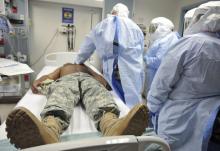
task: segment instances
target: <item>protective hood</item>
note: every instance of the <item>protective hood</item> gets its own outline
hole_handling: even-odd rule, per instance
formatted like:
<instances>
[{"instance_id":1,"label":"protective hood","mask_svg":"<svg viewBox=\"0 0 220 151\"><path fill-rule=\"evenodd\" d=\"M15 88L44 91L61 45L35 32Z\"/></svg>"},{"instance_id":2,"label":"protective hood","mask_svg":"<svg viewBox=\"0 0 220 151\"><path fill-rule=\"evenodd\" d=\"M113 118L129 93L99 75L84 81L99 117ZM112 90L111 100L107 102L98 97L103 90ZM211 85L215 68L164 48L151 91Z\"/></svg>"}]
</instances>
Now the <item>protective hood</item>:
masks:
<instances>
[{"instance_id":1,"label":"protective hood","mask_svg":"<svg viewBox=\"0 0 220 151\"><path fill-rule=\"evenodd\" d=\"M202 32L219 32L220 30L220 2L218 1L213 1L201 5L197 8L195 12L192 20L189 26L186 30L184 34L184 35L188 35L197 33Z\"/></svg>"},{"instance_id":2,"label":"protective hood","mask_svg":"<svg viewBox=\"0 0 220 151\"><path fill-rule=\"evenodd\" d=\"M170 33L174 30L174 25L169 19L162 17L156 17L158 18L154 18L151 22L149 27L150 41L151 43L155 41L156 40L160 39L164 37Z\"/></svg>"},{"instance_id":3,"label":"protective hood","mask_svg":"<svg viewBox=\"0 0 220 151\"><path fill-rule=\"evenodd\" d=\"M119 4L116 4L113 8L111 12L112 15L114 15L122 17L128 17L129 15L129 11L127 6L121 3L117 3Z\"/></svg>"},{"instance_id":4,"label":"protective hood","mask_svg":"<svg viewBox=\"0 0 220 151\"><path fill-rule=\"evenodd\" d=\"M187 12L184 17L184 31L185 31L191 22L195 12L197 8L194 8L188 11Z\"/></svg>"}]
</instances>

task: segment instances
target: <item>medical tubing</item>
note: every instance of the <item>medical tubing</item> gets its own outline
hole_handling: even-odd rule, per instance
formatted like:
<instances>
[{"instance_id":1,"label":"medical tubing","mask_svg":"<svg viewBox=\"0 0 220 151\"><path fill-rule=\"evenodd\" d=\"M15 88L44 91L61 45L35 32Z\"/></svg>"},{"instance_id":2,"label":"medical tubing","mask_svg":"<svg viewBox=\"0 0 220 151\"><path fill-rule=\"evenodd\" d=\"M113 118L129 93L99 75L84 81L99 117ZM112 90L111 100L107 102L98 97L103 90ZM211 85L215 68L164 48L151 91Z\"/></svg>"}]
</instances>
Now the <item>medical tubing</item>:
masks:
<instances>
[{"instance_id":1,"label":"medical tubing","mask_svg":"<svg viewBox=\"0 0 220 151\"><path fill-rule=\"evenodd\" d=\"M15 46L15 42L11 40L14 40L14 37L11 35L7 33L8 34L5 34L3 35L5 39L8 44L9 47L11 48L10 51L13 55L14 56L16 56Z\"/></svg>"},{"instance_id":2,"label":"medical tubing","mask_svg":"<svg viewBox=\"0 0 220 151\"><path fill-rule=\"evenodd\" d=\"M73 42L74 30L74 25L71 25L71 50L73 50L73 46L74 40Z\"/></svg>"},{"instance_id":3,"label":"medical tubing","mask_svg":"<svg viewBox=\"0 0 220 151\"><path fill-rule=\"evenodd\" d=\"M71 49L70 46L70 25L68 23L67 28L67 39L68 51Z\"/></svg>"},{"instance_id":4,"label":"medical tubing","mask_svg":"<svg viewBox=\"0 0 220 151\"><path fill-rule=\"evenodd\" d=\"M73 24L74 33L73 31L74 36L73 43L73 51L75 49L75 45L76 37L76 28Z\"/></svg>"},{"instance_id":5,"label":"medical tubing","mask_svg":"<svg viewBox=\"0 0 220 151\"><path fill-rule=\"evenodd\" d=\"M70 26L71 30L70 43L70 48L72 51L73 45L73 29L72 25Z\"/></svg>"},{"instance_id":6,"label":"medical tubing","mask_svg":"<svg viewBox=\"0 0 220 151\"><path fill-rule=\"evenodd\" d=\"M38 63L43 56L44 56L47 51L47 50L57 35L58 34L58 30L57 30L49 42L45 48L43 52L40 56L41 57L37 57L39 58L37 59L31 64L30 65L31 67Z\"/></svg>"}]
</instances>

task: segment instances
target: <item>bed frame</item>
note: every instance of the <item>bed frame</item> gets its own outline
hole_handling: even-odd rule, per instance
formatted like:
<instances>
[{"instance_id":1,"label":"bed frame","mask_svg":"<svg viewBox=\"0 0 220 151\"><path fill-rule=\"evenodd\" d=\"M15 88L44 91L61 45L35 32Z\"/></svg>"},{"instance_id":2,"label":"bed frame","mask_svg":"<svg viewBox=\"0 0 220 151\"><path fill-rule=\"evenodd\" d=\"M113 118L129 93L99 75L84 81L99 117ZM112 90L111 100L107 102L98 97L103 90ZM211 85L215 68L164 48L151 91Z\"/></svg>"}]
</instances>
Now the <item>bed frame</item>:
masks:
<instances>
[{"instance_id":1,"label":"bed frame","mask_svg":"<svg viewBox=\"0 0 220 151\"><path fill-rule=\"evenodd\" d=\"M70 151L143 151L148 145L153 143L161 145L164 151L170 151L169 145L162 139L158 137L154 136L141 136L137 137L128 135L128 136L104 137L98 137L92 138L90 137L77 140L70 140L63 142L58 143L39 146L26 149L24 151L44 151L48 150L55 151L61 150ZM75 58L76 53L70 52L60 52L55 54L50 55L46 55L45 60L45 65L46 65L38 75L38 77L44 74L52 71L58 66L68 62L73 62L73 58ZM46 101L45 96L35 95L29 90L16 106L23 106L27 108L31 109L32 113L39 118L39 114L44 105ZM5 129L5 121L0 127L0 139L5 140L6 142L6 148L7 146L7 142L9 147L11 147L7 139ZM94 126L94 123L90 124L88 116L87 119L80 121L88 123L82 123L82 125L90 125L89 130L85 130L81 133L93 132L97 132ZM75 132L82 130L82 127L76 125L72 127L70 125L68 129L64 134L67 135L71 135ZM128 107L123 104L122 101L116 101L117 105L123 109L120 114L124 115L129 111ZM85 114L83 110L77 107L76 110L80 111L80 116ZM73 119L79 119L79 114L75 115L73 113ZM100 73L94 66L93 70ZM89 61L85 64L89 65ZM73 123L78 123L76 122L70 121ZM63 60L59 59L62 58ZM0 149L1 151L1 144Z\"/></svg>"},{"instance_id":2,"label":"bed frame","mask_svg":"<svg viewBox=\"0 0 220 151\"><path fill-rule=\"evenodd\" d=\"M34 147L23 150L26 151L44 151L48 150L55 151L59 151L63 150L68 151L144 151L147 147L149 144L154 143L161 145L164 151L171 151L168 144L162 139L158 137L152 136L142 136L136 137L131 135L127 135L128 136L103 137L92 139L74 141L70 141L61 143L51 144Z\"/></svg>"}]
</instances>

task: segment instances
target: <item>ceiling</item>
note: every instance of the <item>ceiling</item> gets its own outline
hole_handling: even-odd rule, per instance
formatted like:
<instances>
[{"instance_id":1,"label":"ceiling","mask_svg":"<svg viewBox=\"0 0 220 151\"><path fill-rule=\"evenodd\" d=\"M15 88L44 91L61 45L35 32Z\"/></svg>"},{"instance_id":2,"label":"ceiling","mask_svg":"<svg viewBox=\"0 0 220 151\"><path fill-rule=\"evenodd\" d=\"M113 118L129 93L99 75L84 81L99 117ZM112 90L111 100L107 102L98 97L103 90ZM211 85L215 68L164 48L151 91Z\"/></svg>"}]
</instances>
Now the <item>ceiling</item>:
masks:
<instances>
[{"instance_id":1,"label":"ceiling","mask_svg":"<svg viewBox=\"0 0 220 151\"><path fill-rule=\"evenodd\" d=\"M79 5L83 6L94 7L103 8L104 4L104 0L37 0L40 1L50 2L57 3L70 4L75 5Z\"/></svg>"}]
</instances>

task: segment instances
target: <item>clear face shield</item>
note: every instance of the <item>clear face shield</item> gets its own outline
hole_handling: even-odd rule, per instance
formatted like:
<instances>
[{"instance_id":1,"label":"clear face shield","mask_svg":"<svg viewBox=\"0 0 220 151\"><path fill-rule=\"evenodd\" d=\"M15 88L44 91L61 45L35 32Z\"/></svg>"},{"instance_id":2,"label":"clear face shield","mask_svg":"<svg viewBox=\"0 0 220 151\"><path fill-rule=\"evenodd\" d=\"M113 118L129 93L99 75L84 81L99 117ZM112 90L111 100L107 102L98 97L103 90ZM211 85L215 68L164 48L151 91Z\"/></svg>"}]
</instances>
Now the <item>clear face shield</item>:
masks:
<instances>
[{"instance_id":1,"label":"clear face shield","mask_svg":"<svg viewBox=\"0 0 220 151\"><path fill-rule=\"evenodd\" d=\"M148 35L147 44L147 48L149 48L152 42L151 39L152 34L156 31L156 29L153 24L150 24L148 28Z\"/></svg>"},{"instance_id":2,"label":"clear face shield","mask_svg":"<svg viewBox=\"0 0 220 151\"><path fill-rule=\"evenodd\" d=\"M151 34L155 33L156 29L157 29L158 25L154 24L150 24L149 29L149 34Z\"/></svg>"},{"instance_id":3,"label":"clear face shield","mask_svg":"<svg viewBox=\"0 0 220 151\"><path fill-rule=\"evenodd\" d=\"M154 24L150 24L148 30L150 40L149 38L148 43L148 49L153 42L155 38L154 39L155 36L154 35L158 27L158 25Z\"/></svg>"}]
</instances>

